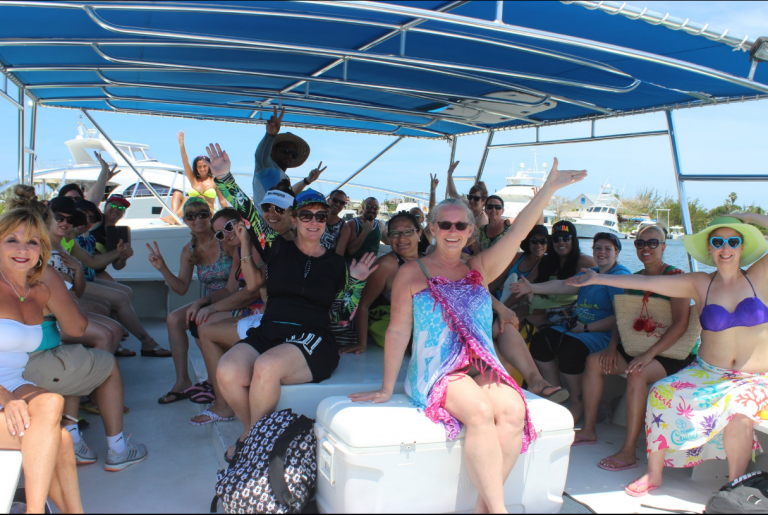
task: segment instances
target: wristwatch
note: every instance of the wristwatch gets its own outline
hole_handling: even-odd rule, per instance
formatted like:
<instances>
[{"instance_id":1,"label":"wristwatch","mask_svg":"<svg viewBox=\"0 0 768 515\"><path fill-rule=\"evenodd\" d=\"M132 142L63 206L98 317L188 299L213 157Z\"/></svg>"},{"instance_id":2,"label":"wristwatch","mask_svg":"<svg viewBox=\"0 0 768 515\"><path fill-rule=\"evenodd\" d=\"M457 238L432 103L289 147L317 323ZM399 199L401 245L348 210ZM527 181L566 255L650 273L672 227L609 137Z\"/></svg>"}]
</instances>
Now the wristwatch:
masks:
<instances>
[{"instance_id":1,"label":"wristwatch","mask_svg":"<svg viewBox=\"0 0 768 515\"><path fill-rule=\"evenodd\" d=\"M305 185L309 186L311 183L306 179L308 178L304 178L303 181L305 184Z\"/></svg>"},{"instance_id":2,"label":"wristwatch","mask_svg":"<svg viewBox=\"0 0 768 515\"><path fill-rule=\"evenodd\" d=\"M584 324L584 326L583 330L585 333L589 333L590 332L588 326L588 324Z\"/></svg>"}]
</instances>

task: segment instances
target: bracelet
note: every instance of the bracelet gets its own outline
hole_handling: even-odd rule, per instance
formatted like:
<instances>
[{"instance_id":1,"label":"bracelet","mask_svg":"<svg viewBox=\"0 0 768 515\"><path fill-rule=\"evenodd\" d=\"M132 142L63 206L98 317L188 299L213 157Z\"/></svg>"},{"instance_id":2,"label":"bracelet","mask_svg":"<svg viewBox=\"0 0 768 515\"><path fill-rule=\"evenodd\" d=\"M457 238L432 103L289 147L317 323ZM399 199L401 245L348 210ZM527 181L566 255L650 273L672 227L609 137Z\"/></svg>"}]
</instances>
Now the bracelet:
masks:
<instances>
[{"instance_id":1,"label":"bracelet","mask_svg":"<svg viewBox=\"0 0 768 515\"><path fill-rule=\"evenodd\" d=\"M243 262L252 258L253 257L252 253L251 255L245 256L240 259L241 262Z\"/></svg>"},{"instance_id":2,"label":"bracelet","mask_svg":"<svg viewBox=\"0 0 768 515\"><path fill-rule=\"evenodd\" d=\"M308 178L304 178L303 181L305 184L305 185L309 186L311 183L306 179Z\"/></svg>"}]
</instances>

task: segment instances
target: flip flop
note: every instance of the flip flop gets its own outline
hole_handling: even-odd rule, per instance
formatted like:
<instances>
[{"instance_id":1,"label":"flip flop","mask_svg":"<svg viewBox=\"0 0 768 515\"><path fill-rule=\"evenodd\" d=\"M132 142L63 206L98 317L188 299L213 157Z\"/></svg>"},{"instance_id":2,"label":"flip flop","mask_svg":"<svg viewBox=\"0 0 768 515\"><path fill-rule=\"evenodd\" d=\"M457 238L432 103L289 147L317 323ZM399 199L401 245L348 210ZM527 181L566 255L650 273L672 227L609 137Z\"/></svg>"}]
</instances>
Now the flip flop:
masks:
<instances>
[{"instance_id":1,"label":"flip flop","mask_svg":"<svg viewBox=\"0 0 768 515\"><path fill-rule=\"evenodd\" d=\"M234 416L228 417L222 417L208 410L201 411L197 416L205 416L209 417L209 420L201 422L197 422L190 419L189 423L194 426L202 426L216 422L221 422L230 421L234 420Z\"/></svg>"},{"instance_id":2,"label":"flip flop","mask_svg":"<svg viewBox=\"0 0 768 515\"><path fill-rule=\"evenodd\" d=\"M191 396L203 391L213 391L213 385L206 380L203 381L198 383L184 390L184 392L189 392Z\"/></svg>"},{"instance_id":3,"label":"flip flop","mask_svg":"<svg viewBox=\"0 0 768 515\"><path fill-rule=\"evenodd\" d=\"M162 397L158 399L158 403L163 405L190 398L192 394L187 392L187 390L179 392L170 391ZM173 400L164 400L170 396L174 396Z\"/></svg>"},{"instance_id":4,"label":"flip flop","mask_svg":"<svg viewBox=\"0 0 768 515\"><path fill-rule=\"evenodd\" d=\"M574 441L571 445L572 447L576 446L591 445L595 445L597 442L597 440L587 440L579 436L576 432L574 436Z\"/></svg>"},{"instance_id":5,"label":"flip flop","mask_svg":"<svg viewBox=\"0 0 768 515\"><path fill-rule=\"evenodd\" d=\"M639 464L635 463L631 464L627 464L619 460L611 458L605 458L598 463L597 467L608 471L617 472L637 468ZM613 467L603 464L608 462L612 462L621 465L620 467Z\"/></svg>"},{"instance_id":6,"label":"flip flop","mask_svg":"<svg viewBox=\"0 0 768 515\"><path fill-rule=\"evenodd\" d=\"M190 396L190 402L198 404L206 404L213 403L216 398L215 394L211 391L201 391L203 392L198 392Z\"/></svg>"},{"instance_id":7,"label":"flip flop","mask_svg":"<svg viewBox=\"0 0 768 515\"><path fill-rule=\"evenodd\" d=\"M633 497L642 497L646 495L650 492L654 490L661 488L654 486L649 482L639 482L636 480L629 484L624 490L627 494ZM629 488L633 483L639 487L646 485L649 487L646 490L639 492L634 491Z\"/></svg>"},{"instance_id":8,"label":"flip flop","mask_svg":"<svg viewBox=\"0 0 768 515\"><path fill-rule=\"evenodd\" d=\"M116 357L132 357L136 356L136 352L125 348L121 346L119 346L115 353L114 353Z\"/></svg>"},{"instance_id":9,"label":"flip flop","mask_svg":"<svg viewBox=\"0 0 768 515\"><path fill-rule=\"evenodd\" d=\"M171 351L163 348L159 346L151 350L147 350L141 349L141 356L148 357L160 357L158 358L172 357Z\"/></svg>"},{"instance_id":10,"label":"flip flop","mask_svg":"<svg viewBox=\"0 0 768 515\"><path fill-rule=\"evenodd\" d=\"M568 390L553 385L549 385L544 387L538 395L543 398L555 403L560 404L564 403L569 398L570 394ZM543 393L548 389L557 389L548 395Z\"/></svg>"}]
</instances>

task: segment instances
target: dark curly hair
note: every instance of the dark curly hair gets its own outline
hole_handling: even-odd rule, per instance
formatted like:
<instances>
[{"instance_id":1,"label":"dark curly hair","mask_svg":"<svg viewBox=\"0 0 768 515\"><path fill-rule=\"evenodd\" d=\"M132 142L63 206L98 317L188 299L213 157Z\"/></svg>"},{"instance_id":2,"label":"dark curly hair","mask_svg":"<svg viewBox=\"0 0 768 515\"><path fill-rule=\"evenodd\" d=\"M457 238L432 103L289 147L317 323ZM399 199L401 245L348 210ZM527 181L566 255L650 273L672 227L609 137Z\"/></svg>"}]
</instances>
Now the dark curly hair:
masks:
<instances>
[{"instance_id":1,"label":"dark curly hair","mask_svg":"<svg viewBox=\"0 0 768 515\"><path fill-rule=\"evenodd\" d=\"M405 218L412 223L417 232L420 232L422 229L417 219L414 215L407 211L402 210L398 212L391 217L386 226L388 235L393 222L400 218Z\"/></svg>"},{"instance_id":2,"label":"dark curly hair","mask_svg":"<svg viewBox=\"0 0 768 515\"><path fill-rule=\"evenodd\" d=\"M197 170L197 165L200 160L204 160L209 164L208 171L208 177L214 177L210 168L210 159L206 156L197 156L193 161L192 166L192 170L197 180L201 180L202 179L200 175Z\"/></svg>"}]
</instances>

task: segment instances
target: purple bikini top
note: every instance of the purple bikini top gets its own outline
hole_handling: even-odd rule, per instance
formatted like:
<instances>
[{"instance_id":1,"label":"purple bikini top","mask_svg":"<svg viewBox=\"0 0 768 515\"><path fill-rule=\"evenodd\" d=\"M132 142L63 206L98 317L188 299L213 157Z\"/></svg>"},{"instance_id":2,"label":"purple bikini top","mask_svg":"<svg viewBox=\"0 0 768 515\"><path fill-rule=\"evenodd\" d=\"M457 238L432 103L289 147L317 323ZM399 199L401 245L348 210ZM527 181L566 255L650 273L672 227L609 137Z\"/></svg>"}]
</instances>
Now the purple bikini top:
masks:
<instances>
[{"instance_id":1,"label":"purple bikini top","mask_svg":"<svg viewBox=\"0 0 768 515\"><path fill-rule=\"evenodd\" d=\"M703 329L709 331L718 332L735 327L753 327L764 323L768 323L768 308L757 296L754 287L744 271L742 272L749 283L753 291L753 297L744 299L738 304L733 312L730 312L722 306L717 304L707 305L709 291L717 273L715 272L708 288L705 301L705 305L700 314L700 322Z\"/></svg>"}]
</instances>

